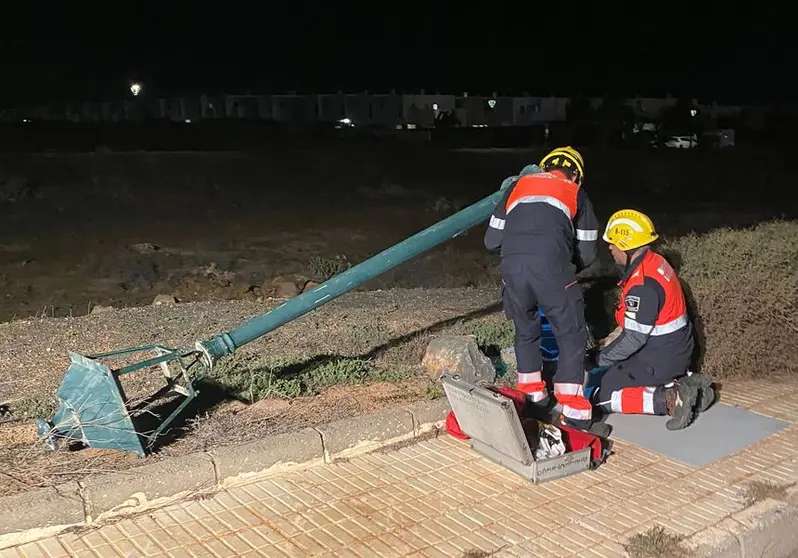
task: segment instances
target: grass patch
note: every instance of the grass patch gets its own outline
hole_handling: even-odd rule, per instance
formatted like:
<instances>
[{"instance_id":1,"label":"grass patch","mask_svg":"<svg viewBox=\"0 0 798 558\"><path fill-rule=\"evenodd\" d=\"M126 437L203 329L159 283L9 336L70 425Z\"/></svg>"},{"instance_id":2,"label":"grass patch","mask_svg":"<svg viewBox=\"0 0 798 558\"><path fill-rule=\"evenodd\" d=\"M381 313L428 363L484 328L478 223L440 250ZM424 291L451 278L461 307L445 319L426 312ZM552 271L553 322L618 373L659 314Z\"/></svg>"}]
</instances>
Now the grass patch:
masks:
<instances>
[{"instance_id":1,"label":"grass patch","mask_svg":"<svg viewBox=\"0 0 798 558\"><path fill-rule=\"evenodd\" d=\"M791 487L791 484L776 484L769 481L751 481L742 494L744 505L748 507L768 499L783 501L787 498L787 489Z\"/></svg>"},{"instance_id":2,"label":"grass patch","mask_svg":"<svg viewBox=\"0 0 798 558\"><path fill-rule=\"evenodd\" d=\"M426 388L424 394L424 398L427 400L435 400L440 398L444 396L445 394L441 386L437 383L430 383Z\"/></svg>"},{"instance_id":3,"label":"grass patch","mask_svg":"<svg viewBox=\"0 0 798 558\"><path fill-rule=\"evenodd\" d=\"M362 385L377 382L386 382L397 383L408 379L416 373L412 366L400 364L391 366L377 365L372 360L346 357L325 358L311 363L305 363L280 359L259 359L256 355L233 356L221 362L203 377L225 390L230 396L247 403L251 403L271 397L288 398L317 394L332 387Z\"/></svg>"},{"instance_id":4,"label":"grass patch","mask_svg":"<svg viewBox=\"0 0 798 558\"><path fill-rule=\"evenodd\" d=\"M669 533L661 526L656 526L644 532L636 534L629 539L624 548L631 558L687 558L692 555L691 551L683 545L684 537Z\"/></svg>"},{"instance_id":5,"label":"grass patch","mask_svg":"<svg viewBox=\"0 0 798 558\"><path fill-rule=\"evenodd\" d=\"M504 319L496 321L480 321L472 322L470 329L471 334L476 336L478 345L483 347L494 346L502 349L513 346L515 333L514 325L511 320Z\"/></svg>"},{"instance_id":6,"label":"grass patch","mask_svg":"<svg viewBox=\"0 0 798 558\"><path fill-rule=\"evenodd\" d=\"M453 326L448 333L456 335L472 335L476 337L477 344L482 348L495 348L499 350L513 346L515 331L513 321L506 319L480 319L469 321L460 321Z\"/></svg>"},{"instance_id":7,"label":"grass patch","mask_svg":"<svg viewBox=\"0 0 798 558\"><path fill-rule=\"evenodd\" d=\"M25 398L14 403L9 406L11 417L17 420L27 420L34 419L39 417L44 418L50 417L54 413L58 407L57 403L54 399L44 396L36 396Z\"/></svg>"},{"instance_id":8,"label":"grass patch","mask_svg":"<svg viewBox=\"0 0 798 558\"><path fill-rule=\"evenodd\" d=\"M312 365L300 374L308 391L312 393L317 393L329 387L341 385L359 385L365 383L369 376L373 366L370 361L351 358L335 358Z\"/></svg>"},{"instance_id":9,"label":"grass patch","mask_svg":"<svg viewBox=\"0 0 798 558\"><path fill-rule=\"evenodd\" d=\"M345 255L337 255L332 258L318 256L314 256L309 259L308 265L311 271L314 280L323 282L349 269L352 265Z\"/></svg>"},{"instance_id":10,"label":"grass patch","mask_svg":"<svg viewBox=\"0 0 798 558\"><path fill-rule=\"evenodd\" d=\"M230 396L245 402L250 403L269 397L283 397L287 398L296 397L304 393L302 382L295 372L298 363L288 360L275 358L271 359L259 359L253 355L241 354L234 354L218 363L204 378L218 385L226 390Z\"/></svg>"},{"instance_id":11,"label":"grass patch","mask_svg":"<svg viewBox=\"0 0 798 558\"><path fill-rule=\"evenodd\" d=\"M406 366L419 368L429 343L433 335L427 331L423 331L413 335L405 341L380 349L377 358L379 363L387 367L396 366Z\"/></svg>"},{"instance_id":12,"label":"grass patch","mask_svg":"<svg viewBox=\"0 0 798 558\"><path fill-rule=\"evenodd\" d=\"M389 342L393 334L388 327L383 324L380 320L375 318L361 324L357 324L353 329L349 336L353 350L365 352L376 347L383 345Z\"/></svg>"}]
</instances>

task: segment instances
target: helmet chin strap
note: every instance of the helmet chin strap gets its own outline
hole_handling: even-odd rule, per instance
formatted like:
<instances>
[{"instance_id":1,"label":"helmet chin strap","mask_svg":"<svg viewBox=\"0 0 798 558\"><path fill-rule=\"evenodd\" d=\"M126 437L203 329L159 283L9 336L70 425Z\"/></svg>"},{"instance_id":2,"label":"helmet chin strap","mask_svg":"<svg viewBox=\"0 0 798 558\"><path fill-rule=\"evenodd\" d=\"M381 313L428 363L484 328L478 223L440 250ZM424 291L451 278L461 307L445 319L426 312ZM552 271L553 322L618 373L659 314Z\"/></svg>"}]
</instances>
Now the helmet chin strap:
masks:
<instances>
[{"instance_id":1,"label":"helmet chin strap","mask_svg":"<svg viewBox=\"0 0 798 558\"><path fill-rule=\"evenodd\" d=\"M623 268L621 272L622 277L626 275L633 259L634 255L637 251L636 249L634 250L624 251L625 259L625 263L623 264ZM620 268L620 263L619 266Z\"/></svg>"}]
</instances>

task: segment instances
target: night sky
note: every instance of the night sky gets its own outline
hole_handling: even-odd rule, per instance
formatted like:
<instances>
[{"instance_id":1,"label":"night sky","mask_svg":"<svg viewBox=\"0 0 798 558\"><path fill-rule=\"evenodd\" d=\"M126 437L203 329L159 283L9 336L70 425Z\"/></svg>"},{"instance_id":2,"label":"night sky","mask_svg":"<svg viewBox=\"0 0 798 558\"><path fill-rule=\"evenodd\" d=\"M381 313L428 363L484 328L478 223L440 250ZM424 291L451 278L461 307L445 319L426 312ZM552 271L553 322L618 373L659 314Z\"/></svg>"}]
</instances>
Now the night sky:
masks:
<instances>
[{"instance_id":1,"label":"night sky","mask_svg":"<svg viewBox=\"0 0 798 558\"><path fill-rule=\"evenodd\" d=\"M408 91L446 92L555 94L560 95L617 93L627 95L661 96L665 93L731 101L789 99L796 96L791 73L792 57L783 49L792 42L791 33L781 31L779 22L789 20L759 3L755 12L724 3L688 4L620 4L609 12L599 5L580 9L577 2L545 4L480 2L443 4L411 3L325 3L292 3L288 9L276 3L212 2L87 2L59 0L29 0L4 6L0 21L2 74L0 100L3 105L58 100L94 100L123 98L132 79L142 81L148 95L254 92Z\"/></svg>"}]
</instances>

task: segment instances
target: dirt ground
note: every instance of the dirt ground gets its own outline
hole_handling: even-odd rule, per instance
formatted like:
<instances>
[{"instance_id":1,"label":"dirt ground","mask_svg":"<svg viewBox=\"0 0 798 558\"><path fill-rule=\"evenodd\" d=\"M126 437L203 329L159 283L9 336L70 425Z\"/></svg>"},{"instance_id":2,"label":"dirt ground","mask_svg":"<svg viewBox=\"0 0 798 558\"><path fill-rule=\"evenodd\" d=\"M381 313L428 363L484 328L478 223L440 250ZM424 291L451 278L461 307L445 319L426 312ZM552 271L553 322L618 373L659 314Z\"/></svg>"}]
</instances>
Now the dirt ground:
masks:
<instances>
[{"instance_id":1,"label":"dirt ground","mask_svg":"<svg viewBox=\"0 0 798 558\"><path fill-rule=\"evenodd\" d=\"M270 299L275 283L321 280L345 260L355 264L492 192L505 177L540 159L540 150L443 150L419 147L362 147L303 150L294 148L253 153L113 153L0 156L0 294L0 403L1 495L78 478L100 471L134 466L142 462L135 457L93 450L45 452L35 442L31 418L47 411L67 365L67 349L85 354L155 342L179 346L224 331L278 303ZM202 399L150 460L319 423L438 394L418 368L429 327L452 328L462 319L497 319L496 259L482 250L482 226L366 284L360 289L242 349L225 381L240 384L241 370L307 369L277 391L250 398L206 388ZM602 223L616 208L635 207L650 213L665 236L757 223L776 216L796 217L796 204L772 204L772 199L789 199L796 172L771 151L722 153L606 151L585 150L588 189ZM312 367L331 358L347 358L346 370L361 366L377 383L359 380L337 385ZM153 390L154 378L140 378L125 386L132 392ZM158 294L174 295L181 304L151 306ZM768 196L750 196L752 191L768 191Z\"/></svg>"}]
</instances>

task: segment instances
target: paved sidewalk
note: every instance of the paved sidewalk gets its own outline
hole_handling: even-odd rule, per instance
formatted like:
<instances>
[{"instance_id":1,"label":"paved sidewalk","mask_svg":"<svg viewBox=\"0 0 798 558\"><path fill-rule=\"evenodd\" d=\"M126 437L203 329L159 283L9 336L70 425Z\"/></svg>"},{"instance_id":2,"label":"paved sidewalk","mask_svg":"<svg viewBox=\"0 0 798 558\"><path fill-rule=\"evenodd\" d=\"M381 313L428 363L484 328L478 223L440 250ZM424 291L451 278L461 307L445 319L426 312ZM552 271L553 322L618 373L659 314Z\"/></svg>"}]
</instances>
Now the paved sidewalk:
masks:
<instances>
[{"instance_id":1,"label":"paved sidewalk","mask_svg":"<svg viewBox=\"0 0 798 558\"><path fill-rule=\"evenodd\" d=\"M798 385L771 386L737 384L735 394L750 388L748 405L755 411L793 423L790 427L741 452L702 469L686 466L631 445L616 441L611 459L597 470L536 486L480 457L465 443L445 435L403 449L369 454L338 463L274 476L233 487L210 497L188 501L81 533L66 534L0 552L0 557L142 557L146 556L195 557L307 557L311 556L374 557L408 556L429 558L485 556L493 551L495 557L609 557L625 555L622 544L632 535L659 524L675 534L692 535L743 509L741 490L753 479L783 484L798 480ZM724 390L724 403L744 405Z\"/></svg>"}]
</instances>

